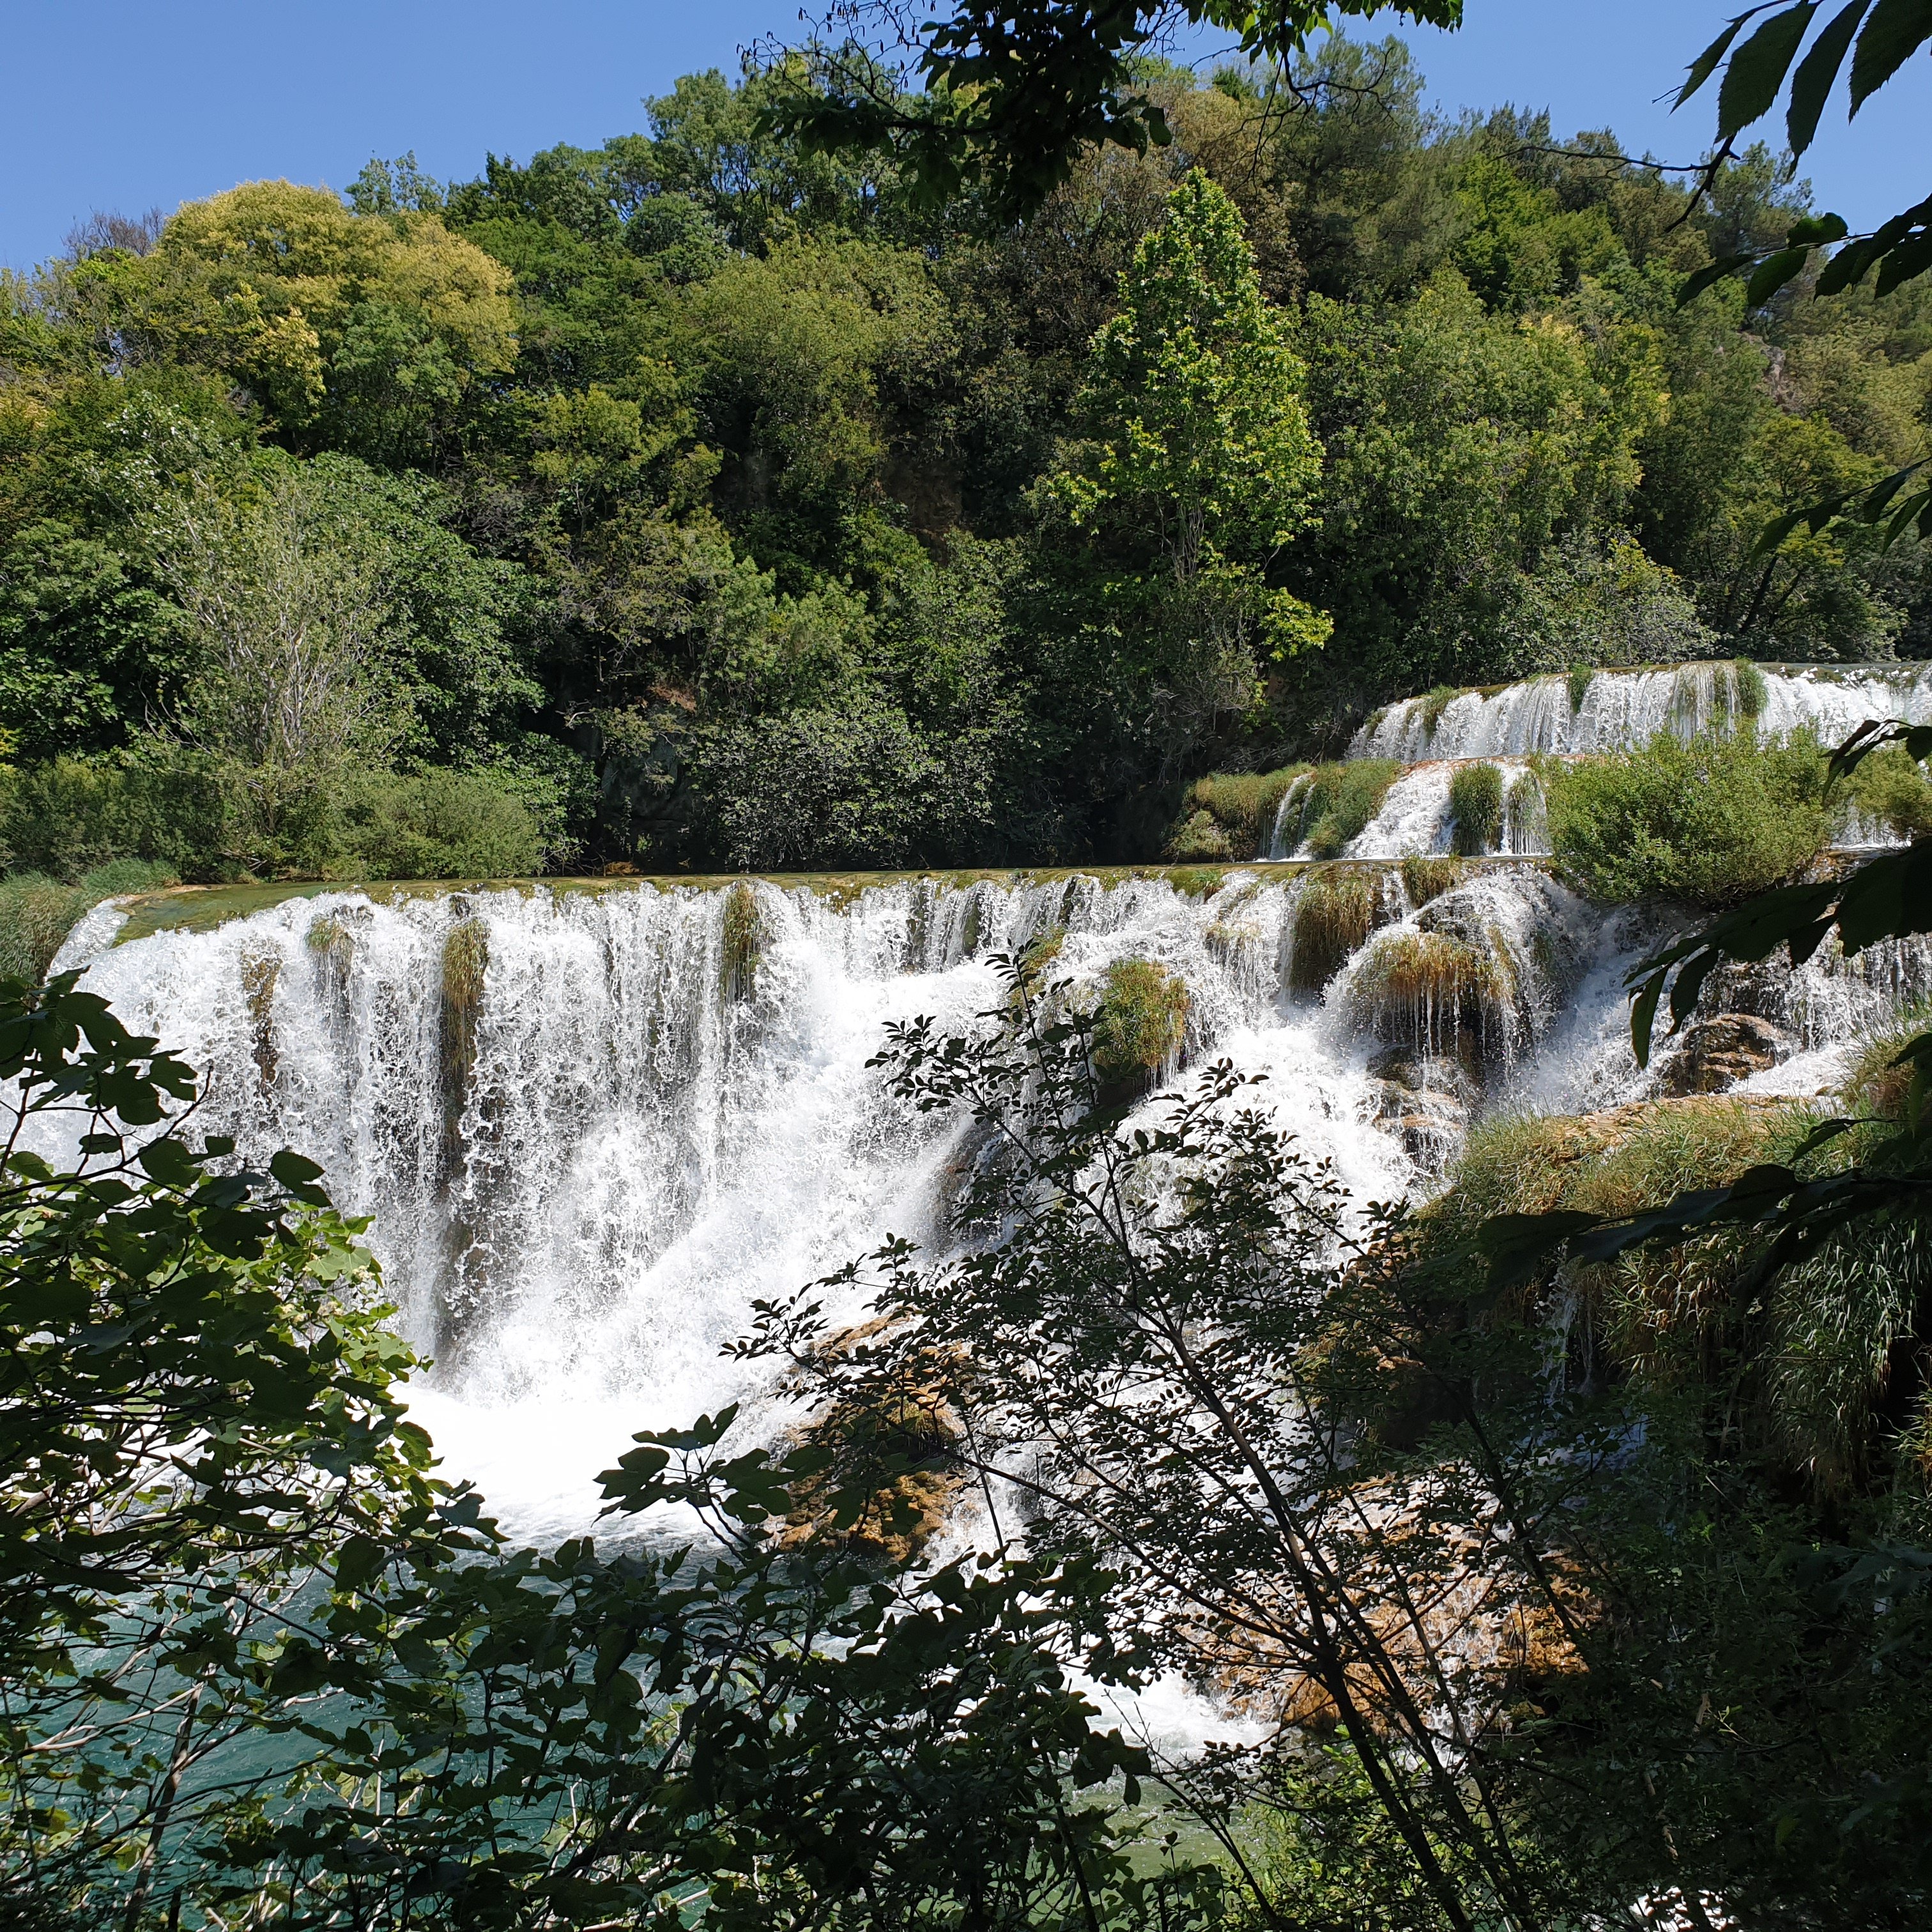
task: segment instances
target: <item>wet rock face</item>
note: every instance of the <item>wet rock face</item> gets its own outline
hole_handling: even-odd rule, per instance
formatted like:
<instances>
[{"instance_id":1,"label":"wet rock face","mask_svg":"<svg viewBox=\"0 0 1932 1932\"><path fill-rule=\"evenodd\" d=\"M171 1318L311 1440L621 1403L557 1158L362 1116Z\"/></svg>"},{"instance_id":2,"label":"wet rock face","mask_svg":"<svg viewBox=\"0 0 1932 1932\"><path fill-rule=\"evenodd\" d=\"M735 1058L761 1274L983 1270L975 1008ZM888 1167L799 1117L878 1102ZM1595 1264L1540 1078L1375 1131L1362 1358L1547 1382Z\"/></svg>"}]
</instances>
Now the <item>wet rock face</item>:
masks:
<instances>
[{"instance_id":1,"label":"wet rock face","mask_svg":"<svg viewBox=\"0 0 1932 1932\"><path fill-rule=\"evenodd\" d=\"M1693 1023L1686 1030L1678 1046L1660 1070L1659 1090L1672 1098L1723 1092L1753 1075L1774 1066L1792 1050L1789 1037L1766 1019L1748 1012L1724 1012Z\"/></svg>"},{"instance_id":2,"label":"wet rock face","mask_svg":"<svg viewBox=\"0 0 1932 1932\"><path fill-rule=\"evenodd\" d=\"M1408 1046L1395 1046L1378 1053L1370 1060L1376 1125L1400 1139L1409 1157L1426 1168L1440 1169L1459 1144L1466 1129L1468 1104L1474 1097L1475 1088L1467 1070L1453 1058L1425 1055Z\"/></svg>"}]
</instances>

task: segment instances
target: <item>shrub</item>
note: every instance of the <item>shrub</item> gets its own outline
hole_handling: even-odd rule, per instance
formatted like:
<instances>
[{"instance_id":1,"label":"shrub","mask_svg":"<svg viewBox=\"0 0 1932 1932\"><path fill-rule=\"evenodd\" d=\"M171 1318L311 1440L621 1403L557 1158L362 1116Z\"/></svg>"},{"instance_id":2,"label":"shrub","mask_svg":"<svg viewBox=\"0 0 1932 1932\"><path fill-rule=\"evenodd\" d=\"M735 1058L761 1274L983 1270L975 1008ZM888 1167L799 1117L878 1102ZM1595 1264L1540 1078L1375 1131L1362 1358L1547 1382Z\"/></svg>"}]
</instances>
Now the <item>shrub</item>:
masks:
<instances>
[{"instance_id":1,"label":"shrub","mask_svg":"<svg viewBox=\"0 0 1932 1932\"><path fill-rule=\"evenodd\" d=\"M1832 814L1823 802L1824 755L1808 733L1760 746L1749 734L1714 734L1686 742L1666 731L1636 752L1582 761L1549 772L1547 802L1552 849L1564 871L1591 896L1617 902L1659 893L1712 907L1733 903L1797 872L1825 847L1832 833Z\"/></svg>"},{"instance_id":2,"label":"shrub","mask_svg":"<svg viewBox=\"0 0 1932 1932\"><path fill-rule=\"evenodd\" d=\"M326 838L328 850L316 854L319 871L388 878L499 878L530 875L541 869L544 856L542 837L531 812L501 779L491 774L434 769L411 775L370 773L346 786Z\"/></svg>"},{"instance_id":3,"label":"shrub","mask_svg":"<svg viewBox=\"0 0 1932 1932\"><path fill-rule=\"evenodd\" d=\"M1312 856L1322 860L1336 857L1375 817L1402 766L1397 760L1383 759L1361 759L1321 766L1311 772L1302 795L1298 844L1306 844Z\"/></svg>"},{"instance_id":4,"label":"shrub","mask_svg":"<svg viewBox=\"0 0 1932 1932\"><path fill-rule=\"evenodd\" d=\"M1902 745L1894 745L1862 760L1855 772L1849 785L1850 800L1863 816L1885 826L1898 836L1911 838L1932 831L1932 781Z\"/></svg>"},{"instance_id":5,"label":"shrub","mask_svg":"<svg viewBox=\"0 0 1932 1932\"><path fill-rule=\"evenodd\" d=\"M235 878L245 869L234 856L234 800L214 761L185 752L154 750L97 761L63 758L18 770L8 788L1 840L15 866L73 882L112 861L133 860L161 866L179 878L204 881Z\"/></svg>"},{"instance_id":6,"label":"shrub","mask_svg":"<svg viewBox=\"0 0 1932 1932\"><path fill-rule=\"evenodd\" d=\"M1093 1037L1092 1054L1095 1070L1104 1085L1116 1088L1143 1086L1178 1055L1183 1041L1190 999L1185 982L1154 962L1136 958L1116 961L1107 970Z\"/></svg>"},{"instance_id":7,"label":"shrub","mask_svg":"<svg viewBox=\"0 0 1932 1932\"><path fill-rule=\"evenodd\" d=\"M1473 856L1488 852L1498 844L1503 816L1503 773L1498 765L1486 762L1460 766L1452 776L1449 794L1454 850L1460 856Z\"/></svg>"},{"instance_id":8,"label":"shrub","mask_svg":"<svg viewBox=\"0 0 1932 1932\"><path fill-rule=\"evenodd\" d=\"M1298 764L1267 773L1211 774L1196 781L1188 792L1182 824L1168 845L1167 856L1177 860L1213 860L1264 856L1268 850L1279 807L1294 782L1309 769Z\"/></svg>"}]
</instances>

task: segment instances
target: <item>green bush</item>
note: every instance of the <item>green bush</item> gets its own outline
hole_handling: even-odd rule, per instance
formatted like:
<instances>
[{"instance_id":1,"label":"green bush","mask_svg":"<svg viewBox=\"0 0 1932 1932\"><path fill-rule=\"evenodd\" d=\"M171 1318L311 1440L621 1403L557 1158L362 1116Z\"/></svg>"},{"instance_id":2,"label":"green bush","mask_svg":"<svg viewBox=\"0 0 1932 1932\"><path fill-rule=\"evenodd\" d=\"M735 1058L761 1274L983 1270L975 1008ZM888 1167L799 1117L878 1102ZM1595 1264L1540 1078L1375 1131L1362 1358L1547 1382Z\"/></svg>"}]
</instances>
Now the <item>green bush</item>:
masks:
<instances>
[{"instance_id":1,"label":"green bush","mask_svg":"<svg viewBox=\"0 0 1932 1932\"><path fill-rule=\"evenodd\" d=\"M1179 862L1240 859L1266 855L1280 802L1308 766L1298 765L1265 773L1210 774L1196 781L1189 790L1180 820L1166 848L1166 856Z\"/></svg>"},{"instance_id":2,"label":"green bush","mask_svg":"<svg viewBox=\"0 0 1932 1932\"><path fill-rule=\"evenodd\" d=\"M1658 893L1714 908L1736 902L1798 871L1828 844L1833 818L1823 799L1826 758L1814 738L1804 732L1760 746L1748 733L1711 734L1686 742L1666 731L1636 752L1581 761L1548 772L1548 811L1552 849L1561 867L1592 897L1616 902Z\"/></svg>"},{"instance_id":3,"label":"green bush","mask_svg":"<svg viewBox=\"0 0 1932 1932\"><path fill-rule=\"evenodd\" d=\"M1311 773L1303 794L1298 842L1308 844L1312 856L1322 860L1337 857L1375 816L1402 766L1397 760L1384 759L1361 759L1319 766Z\"/></svg>"},{"instance_id":4,"label":"green bush","mask_svg":"<svg viewBox=\"0 0 1932 1932\"><path fill-rule=\"evenodd\" d=\"M541 870L544 855L542 833L531 812L502 780L492 774L434 769L410 775L372 773L345 786L331 831L334 850L316 869L386 878L499 878L528 876Z\"/></svg>"},{"instance_id":5,"label":"green bush","mask_svg":"<svg viewBox=\"0 0 1932 1932\"><path fill-rule=\"evenodd\" d=\"M1903 745L1893 745L1864 760L1856 770L1848 788L1850 800L1867 818L1882 824L1898 836L1909 839L1932 831L1932 784L1922 766L1910 757Z\"/></svg>"},{"instance_id":6,"label":"green bush","mask_svg":"<svg viewBox=\"0 0 1932 1932\"><path fill-rule=\"evenodd\" d=\"M187 752L158 752L95 760L62 758L10 773L0 812L0 841L13 867L72 882L115 860L138 860L186 879L206 881L238 878L245 869L235 856L234 800L214 761Z\"/></svg>"},{"instance_id":7,"label":"green bush","mask_svg":"<svg viewBox=\"0 0 1932 1932\"><path fill-rule=\"evenodd\" d=\"M1186 864L1211 863L1232 860L1234 854L1227 831L1207 810L1195 810L1181 820L1163 848L1162 856L1169 862Z\"/></svg>"},{"instance_id":8,"label":"green bush","mask_svg":"<svg viewBox=\"0 0 1932 1932\"><path fill-rule=\"evenodd\" d=\"M1487 853L1498 844L1503 816L1503 775L1500 766L1487 762L1460 766L1452 776L1448 799L1453 819L1452 847L1457 854L1467 856Z\"/></svg>"}]
</instances>

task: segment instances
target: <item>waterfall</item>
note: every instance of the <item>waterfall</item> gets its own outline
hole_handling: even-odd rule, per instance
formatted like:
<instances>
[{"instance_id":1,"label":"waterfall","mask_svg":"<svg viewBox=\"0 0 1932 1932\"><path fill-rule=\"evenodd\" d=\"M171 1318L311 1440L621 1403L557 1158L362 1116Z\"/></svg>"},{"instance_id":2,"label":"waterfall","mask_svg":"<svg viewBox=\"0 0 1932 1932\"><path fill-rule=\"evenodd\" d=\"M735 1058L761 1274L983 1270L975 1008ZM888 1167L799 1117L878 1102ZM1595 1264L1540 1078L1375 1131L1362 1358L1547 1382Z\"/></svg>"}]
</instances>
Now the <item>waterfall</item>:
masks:
<instances>
[{"instance_id":1,"label":"waterfall","mask_svg":"<svg viewBox=\"0 0 1932 1932\"><path fill-rule=\"evenodd\" d=\"M1409 698L1371 718L1349 745L1349 757L1393 758L1411 764L1428 760L1594 752L1634 748L1668 728L1685 736L1748 718L1761 736L1773 736L1808 725L1826 742L1838 741L1867 718L1900 718L1914 723L1932 722L1932 666L1922 664L1855 666L1753 666L1706 662L1674 668L1547 674L1499 688Z\"/></svg>"},{"instance_id":2,"label":"waterfall","mask_svg":"<svg viewBox=\"0 0 1932 1932\"><path fill-rule=\"evenodd\" d=\"M1223 1054L1267 1081L1254 1091L1360 1204L1432 1190L1472 1118L1498 1107L1573 1111L1650 1091L1629 1054L1622 971L1668 931L1654 913L1603 914L1532 866L1498 862L1413 902L1400 866L1236 870L1203 898L1155 879L1021 874L968 883L894 879L832 895L768 880L662 890L647 883L296 896L208 930L165 929L114 946L115 914L74 935L68 959L134 1029L158 1034L205 1075L201 1129L230 1134L253 1160L290 1144L322 1161L338 1205L365 1216L405 1333L435 1361L412 1400L453 1470L476 1479L508 1520L530 1532L581 1528L596 1515L594 1479L639 1429L675 1425L738 1400L758 1416L782 1396L768 1376L720 1356L760 1297L783 1296L896 1234L941 1244L962 1130L895 1101L873 1059L890 1021L924 1013L957 1031L1006 1000L992 956L1052 938L1054 983L1070 998L1096 998L1112 962L1144 958L1181 978L1190 994L1180 1072ZM1726 994L1774 1004L1797 1051L1826 1056L1904 998L1932 990L1932 953L1918 944L1810 965L1790 986Z\"/></svg>"}]
</instances>

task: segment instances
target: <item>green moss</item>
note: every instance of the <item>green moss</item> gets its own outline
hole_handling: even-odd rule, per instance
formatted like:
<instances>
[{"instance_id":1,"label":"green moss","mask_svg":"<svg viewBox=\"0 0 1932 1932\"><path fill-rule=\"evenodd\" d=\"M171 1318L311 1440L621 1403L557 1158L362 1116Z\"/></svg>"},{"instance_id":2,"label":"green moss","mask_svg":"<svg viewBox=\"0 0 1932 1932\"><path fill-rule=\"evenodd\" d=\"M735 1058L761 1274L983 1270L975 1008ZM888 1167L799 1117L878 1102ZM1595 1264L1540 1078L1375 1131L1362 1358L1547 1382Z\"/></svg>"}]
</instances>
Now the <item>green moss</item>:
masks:
<instances>
[{"instance_id":1,"label":"green moss","mask_svg":"<svg viewBox=\"0 0 1932 1932\"><path fill-rule=\"evenodd\" d=\"M1336 865L1308 873L1293 908L1293 934L1288 960L1288 982L1294 991L1320 992L1376 928L1393 916L1380 871Z\"/></svg>"},{"instance_id":2,"label":"green moss","mask_svg":"<svg viewBox=\"0 0 1932 1932\"><path fill-rule=\"evenodd\" d=\"M1155 962L1130 958L1115 962L1107 970L1093 1035L1092 1054L1095 1071L1105 1086L1118 1088L1143 1087L1178 1054L1184 1038L1190 997L1184 982Z\"/></svg>"},{"instance_id":3,"label":"green moss","mask_svg":"<svg viewBox=\"0 0 1932 1932\"><path fill-rule=\"evenodd\" d=\"M279 1052L273 1026L274 1000L282 963L279 953L251 952L244 955L240 969L244 1000L250 1018L251 1054L265 1084L272 1084L278 1071Z\"/></svg>"},{"instance_id":4,"label":"green moss","mask_svg":"<svg viewBox=\"0 0 1932 1932\"><path fill-rule=\"evenodd\" d=\"M1412 908L1418 908L1460 884L1466 875L1466 867L1454 856L1427 856L1412 854L1402 859L1401 872L1404 888Z\"/></svg>"},{"instance_id":5,"label":"green moss","mask_svg":"<svg viewBox=\"0 0 1932 1932\"><path fill-rule=\"evenodd\" d=\"M723 912L720 949L719 984L721 997L728 1002L747 1002L754 996L763 940L763 922L755 893L749 884L740 880L727 894Z\"/></svg>"},{"instance_id":6,"label":"green moss","mask_svg":"<svg viewBox=\"0 0 1932 1932\"><path fill-rule=\"evenodd\" d=\"M1462 765L1453 773L1448 799L1453 820L1452 841L1454 851L1462 856L1477 856L1493 849L1498 842L1503 815L1504 778L1500 766L1485 762Z\"/></svg>"},{"instance_id":7,"label":"green moss","mask_svg":"<svg viewBox=\"0 0 1932 1932\"><path fill-rule=\"evenodd\" d=\"M1465 688L1442 685L1432 688L1425 694L1421 702L1421 716L1426 730L1432 733L1435 730L1444 712L1450 704L1463 694Z\"/></svg>"},{"instance_id":8,"label":"green moss","mask_svg":"<svg viewBox=\"0 0 1932 1932\"><path fill-rule=\"evenodd\" d=\"M1168 884L1178 893L1190 898L1208 898L1220 890L1226 879L1227 873L1222 868L1208 866L1173 867L1164 874Z\"/></svg>"},{"instance_id":9,"label":"green moss","mask_svg":"<svg viewBox=\"0 0 1932 1932\"><path fill-rule=\"evenodd\" d=\"M1023 980L1030 986L1061 956L1068 929L1063 925L1054 925L1037 933L1022 947L1016 962Z\"/></svg>"},{"instance_id":10,"label":"green moss","mask_svg":"<svg viewBox=\"0 0 1932 1932\"><path fill-rule=\"evenodd\" d=\"M1714 908L1735 902L1798 872L1827 844L1834 815L1824 801L1825 755L1808 733L1761 745L1748 733L1714 733L1687 742L1666 730L1640 750L1551 768L1546 779L1551 846L1562 869L1592 897L1618 902L1658 893Z\"/></svg>"},{"instance_id":11,"label":"green moss","mask_svg":"<svg viewBox=\"0 0 1932 1932\"><path fill-rule=\"evenodd\" d=\"M1568 700L1573 716L1582 710L1596 674L1594 668L1587 664L1571 665L1566 674Z\"/></svg>"},{"instance_id":12,"label":"green moss","mask_svg":"<svg viewBox=\"0 0 1932 1932\"><path fill-rule=\"evenodd\" d=\"M1336 858L1374 818L1402 767L1396 760L1361 759L1321 766L1313 770L1301 792L1299 832L1294 843L1307 844L1311 856L1324 860Z\"/></svg>"}]
</instances>

